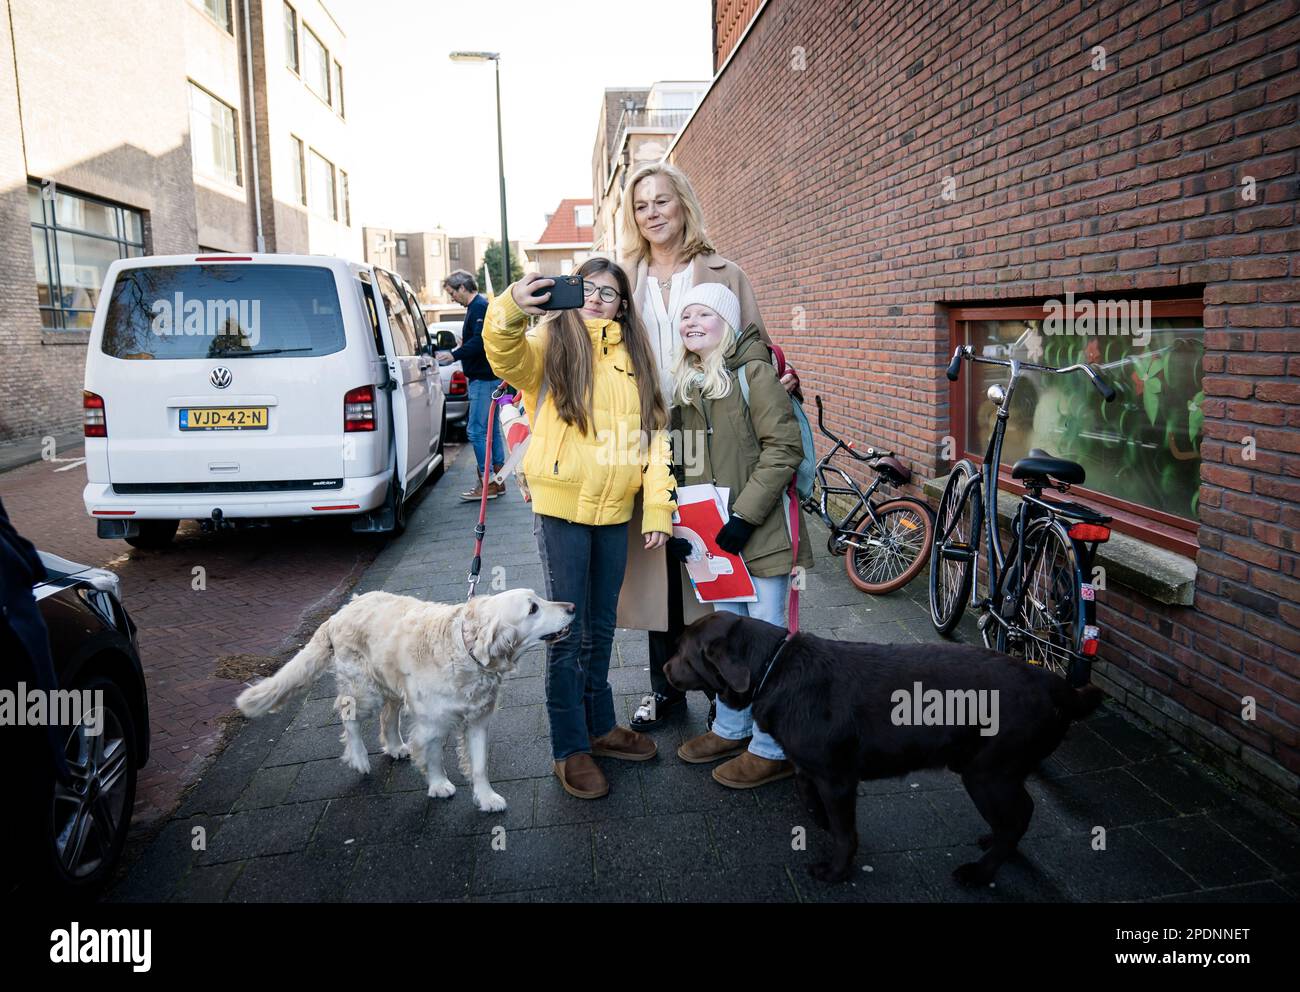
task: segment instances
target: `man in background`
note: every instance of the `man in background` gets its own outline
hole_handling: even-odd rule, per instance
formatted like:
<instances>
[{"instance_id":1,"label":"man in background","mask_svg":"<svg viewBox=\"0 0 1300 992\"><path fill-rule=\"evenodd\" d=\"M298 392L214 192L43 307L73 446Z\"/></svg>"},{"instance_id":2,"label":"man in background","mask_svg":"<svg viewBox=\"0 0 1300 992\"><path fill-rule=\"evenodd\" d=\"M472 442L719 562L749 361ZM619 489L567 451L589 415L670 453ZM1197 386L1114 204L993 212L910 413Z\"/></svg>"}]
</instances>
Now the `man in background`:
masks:
<instances>
[{"instance_id":1,"label":"man in background","mask_svg":"<svg viewBox=\"0 0 1300 992\"><path fill-rule=\"evenodd\" d=\"M438 353L438 360L443 364L458 360L467 379L470 405L467 418L466 433L475 453L478 473L475 488L460 495L463 501L478 501L483 497L482 481L484 472L488 414L492 402L491 395L502 381L494 373L485 354L481 330L489 302L479 291L475 277L466 270L455 270L444 280L443 286L455 303L467 307L459 347L453 351ZM492 469L494 473L500 470L506 456L506 449L498 418L493 417ZM487 498L494 499L506 492L503 482L489 481Z\"/></svg>"}]
</instances>

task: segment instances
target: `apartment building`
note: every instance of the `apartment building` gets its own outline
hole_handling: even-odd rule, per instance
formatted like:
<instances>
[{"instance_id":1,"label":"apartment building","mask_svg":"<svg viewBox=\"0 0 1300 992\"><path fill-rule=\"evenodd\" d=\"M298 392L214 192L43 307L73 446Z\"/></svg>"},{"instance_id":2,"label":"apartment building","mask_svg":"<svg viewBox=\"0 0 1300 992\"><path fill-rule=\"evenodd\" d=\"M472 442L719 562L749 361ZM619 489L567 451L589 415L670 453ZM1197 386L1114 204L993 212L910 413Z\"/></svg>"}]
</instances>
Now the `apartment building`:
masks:
<instances>
[{"instance_id":1,"label":"apartment building","mask_svg":"<svg viewBox=\"0 0 1300 992\"><path fill-rule=\"evenodd\" d=\"M449 240L445 231L440 228L425 232L399 232L389 228L365 226L363 231L364 257L366 261L398 273L411 285L422 303L446 302L447 298L442 288L442 282L457 265L449 265Z\"/></svg>"},{"instance_id":2,"label":"apartment building","mask_svg":"<svg viewBox=\"0 0 1300 992\"><path fill-rule=\"evenodd\" d=\"M607 88L603 97L592 159L593 195L593 252L616 258L619 250L619 213L628 176L642 165L660 161L710 85L707 81L660 81L647 88Z\"/></svg>"},{"instance_id":3,"label":"apartment building","mask_svg":"<svg viewBox=\"0 0 1300 992\"><path fill-rule=\"evenodd\" d=\"M230 0L121 0L96 6L93 19L77 0L3 0L0 4L0 58L10 69L0 75L0 246L9 262L0 271L0 441L59 433L80 423L85 342L105 273L113 259L148 254L256 250L337 254L361 259L360 231L351 219L345 93L346 39L322 0ZM94 44L87 44L87 26L93 22Z\"/></svg>"}]
</instances>

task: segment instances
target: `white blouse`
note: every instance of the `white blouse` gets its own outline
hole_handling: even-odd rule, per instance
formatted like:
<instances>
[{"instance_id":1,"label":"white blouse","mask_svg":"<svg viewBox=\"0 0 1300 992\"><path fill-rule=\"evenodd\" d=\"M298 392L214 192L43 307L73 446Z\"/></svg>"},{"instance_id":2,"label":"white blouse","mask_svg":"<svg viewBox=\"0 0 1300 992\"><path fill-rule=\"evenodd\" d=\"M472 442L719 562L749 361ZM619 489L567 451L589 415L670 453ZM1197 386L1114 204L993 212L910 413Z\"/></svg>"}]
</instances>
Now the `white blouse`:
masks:
<instances>
[{"instance_id":1,"label":"white blouse","mask_svg":"<svg viewBox=\"0 0 1300 992\"><path fill-rule=\"evenodd\" d=\"M668 305L664 305L661 282L647 271L644 280L644 295L641 302L640 313L660 370L661 391L667 406L674 405L673 396L672 367L679 343L678 320L681 308L681 301L693 286L693 265L688 263L685 268L670 277Z\"/></svg>"}]
</instances>

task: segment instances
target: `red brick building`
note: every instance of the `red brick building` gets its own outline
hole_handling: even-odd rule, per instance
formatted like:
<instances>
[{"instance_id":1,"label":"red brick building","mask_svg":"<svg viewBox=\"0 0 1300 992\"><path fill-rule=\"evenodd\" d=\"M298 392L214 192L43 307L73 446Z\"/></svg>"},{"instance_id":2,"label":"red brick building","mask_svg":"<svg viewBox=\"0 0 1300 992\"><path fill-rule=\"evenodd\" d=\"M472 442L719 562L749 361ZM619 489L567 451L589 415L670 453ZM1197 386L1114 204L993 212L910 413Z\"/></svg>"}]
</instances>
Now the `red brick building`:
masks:
<instances>
[{"instance_id":1,"label":"red brick building","mask_svg":"<svg viewBox=\"0 0 1300 992\"><path fill-rule=\"evenodd\" d=\"M951 388L942 371L957 342L997 355L1037 347L1048 364L1093 361L1121 391L1106 411L1081 377L1056 377L1017 395L1005 462L1038 444L1089 469L1083 497L1114 514L1120 532L1106 548L1107 589L1098 593L1102 646L1094 678L1122 703L1279 805L1300 810L1300 232L1296 218L1300 17L1297 0L1039 2L715 0L715 81L669 155L692 178L718 249L746 268L770 329L829 408L831 428L899 451L920 481L944 477L956 458L982 455L991 409L978 374ZM1146 335L1047 336L1045 320L1069 292L1078 300L1151 303ZM1243 719L1246 696L1255 701L1254 719Z\"/></svg>"},{"instance_id":2,"label":"red brick building","mask_svg":"<svg viewBox=\"0 0 1300 992\"><path fill-rule=\"evenodd\" d=\"M555 211L546 217L546 227L536 243L527 245L530 270L548 274L568 274L590 257L592 247L594 219L592 199L564 198Z\"/></svg>"}]
</instances>

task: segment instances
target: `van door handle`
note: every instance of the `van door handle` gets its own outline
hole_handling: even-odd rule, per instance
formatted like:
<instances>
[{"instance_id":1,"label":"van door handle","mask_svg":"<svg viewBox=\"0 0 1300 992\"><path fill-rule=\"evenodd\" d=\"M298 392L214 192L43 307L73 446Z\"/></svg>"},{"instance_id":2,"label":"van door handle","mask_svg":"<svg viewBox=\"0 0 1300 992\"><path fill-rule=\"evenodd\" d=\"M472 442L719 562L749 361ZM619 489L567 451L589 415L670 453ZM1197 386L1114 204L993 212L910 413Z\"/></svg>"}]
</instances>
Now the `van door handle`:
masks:
<instances>
[{"instance_id":1,"label":"van door handle","mask_svg":"<svg viewBox=\"0 0 1300 992\"><path fill-rule=\"evenodd\" d=\"M420 361L418 366L420 370L426 370L432 367L432 360L423 357Z\"/></svg>"}]
</instances>

